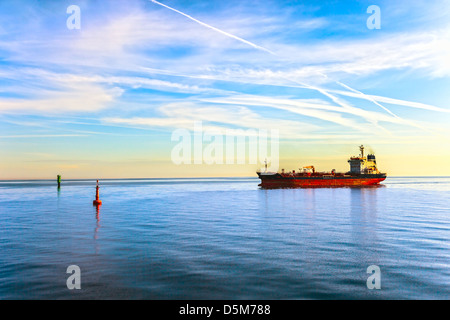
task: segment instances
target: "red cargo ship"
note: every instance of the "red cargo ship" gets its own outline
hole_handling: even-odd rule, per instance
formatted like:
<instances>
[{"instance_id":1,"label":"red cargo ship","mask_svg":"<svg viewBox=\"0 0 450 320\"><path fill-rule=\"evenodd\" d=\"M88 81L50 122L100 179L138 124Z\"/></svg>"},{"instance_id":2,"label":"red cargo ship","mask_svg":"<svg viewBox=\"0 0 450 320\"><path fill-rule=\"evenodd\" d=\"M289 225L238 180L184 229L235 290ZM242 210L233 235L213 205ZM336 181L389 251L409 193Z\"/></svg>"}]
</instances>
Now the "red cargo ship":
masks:
<instances>
[{"instance_id":1,"label":"red cargo ship","mask_svg":"<svg viewBox=\"0 0 450 320\"><path fill-rule=\"evenodd\" d=\"M267 163L265 172L257 172L261 182L260 186L264 188L299 188L322 187L342 187L365 186L372 186L377 185L382 181L386 179L386 173L380 173L377 168L375 154L368 154L366 158L364 155L364 147L362 144L360 147L361 155L351 157L348 161L350 165L350 171L343 173L337 173L334 169L330 172L316 172L314 166L307 166L300 169L300 172L285 172L283 168L281 173L267 172Z\"/></svg>"}]
</instances>

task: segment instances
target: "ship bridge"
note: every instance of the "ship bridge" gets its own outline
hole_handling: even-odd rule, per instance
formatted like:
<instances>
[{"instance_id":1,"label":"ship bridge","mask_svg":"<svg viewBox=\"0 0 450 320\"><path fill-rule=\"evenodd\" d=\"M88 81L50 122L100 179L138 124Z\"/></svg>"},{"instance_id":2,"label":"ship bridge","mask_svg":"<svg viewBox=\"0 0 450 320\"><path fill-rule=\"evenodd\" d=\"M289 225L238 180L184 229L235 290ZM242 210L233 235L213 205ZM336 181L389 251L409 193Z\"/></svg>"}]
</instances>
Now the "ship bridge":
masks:
<instances>
[{"instance_id":1,"label":"ship bridge","mask_svg":"<svg viewBox=\"0 0 450 320\"><path fill-rule=\"evenodd\" d=\"M362 145L359 147L361 152L359 156L354 156L349 158L348 162L350 165L350 173L355 174L362 174L360 173L369 174L379 174L379 170L377 168L375 155L373 154L368 154L366 158L364 155L364 146Z\"/></svg>"}]
</instances>

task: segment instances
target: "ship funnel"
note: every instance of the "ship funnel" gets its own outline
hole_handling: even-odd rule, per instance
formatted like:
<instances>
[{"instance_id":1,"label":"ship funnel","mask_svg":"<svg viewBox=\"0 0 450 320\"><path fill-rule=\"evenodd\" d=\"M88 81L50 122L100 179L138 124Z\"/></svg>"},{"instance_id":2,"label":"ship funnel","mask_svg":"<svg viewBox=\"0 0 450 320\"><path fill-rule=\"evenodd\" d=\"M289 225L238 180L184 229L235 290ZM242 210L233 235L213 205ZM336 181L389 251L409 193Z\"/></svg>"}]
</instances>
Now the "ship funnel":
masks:
<instances>
[{"instance_id":1,"label":"ship funnel","mask_svg":"<svg viewBox=\"0 0 450 320\"><path fill-rule=\"evenodd\" d=\"M376 163L376 159L374 154L368 154L367 159L367 161L371 161L375 163Z\"/></svg>"}]
</instances>

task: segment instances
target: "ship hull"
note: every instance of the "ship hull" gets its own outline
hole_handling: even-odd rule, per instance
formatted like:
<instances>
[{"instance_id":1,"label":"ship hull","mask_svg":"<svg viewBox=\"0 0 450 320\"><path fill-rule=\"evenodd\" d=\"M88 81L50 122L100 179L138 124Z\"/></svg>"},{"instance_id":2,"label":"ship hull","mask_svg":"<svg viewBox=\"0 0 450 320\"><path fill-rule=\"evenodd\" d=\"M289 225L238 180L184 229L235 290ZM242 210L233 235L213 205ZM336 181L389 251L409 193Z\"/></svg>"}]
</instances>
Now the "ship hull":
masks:
<instances>
[{"instance_id":1,"label":"ship hull","mask_svg":"<svg viewBox=\"0 0 450 320\"><path fill-rule=\"evenodd\" d=\"M386 179L386 175L382 174L373 174L353 176L333 177L328 176L308 177L283 176L279 174L258 174L261 180L261 184L258 185L264 188L302 188L325 187L352 187L371 186L375 186Z\"/></svg>"}]
</instances>

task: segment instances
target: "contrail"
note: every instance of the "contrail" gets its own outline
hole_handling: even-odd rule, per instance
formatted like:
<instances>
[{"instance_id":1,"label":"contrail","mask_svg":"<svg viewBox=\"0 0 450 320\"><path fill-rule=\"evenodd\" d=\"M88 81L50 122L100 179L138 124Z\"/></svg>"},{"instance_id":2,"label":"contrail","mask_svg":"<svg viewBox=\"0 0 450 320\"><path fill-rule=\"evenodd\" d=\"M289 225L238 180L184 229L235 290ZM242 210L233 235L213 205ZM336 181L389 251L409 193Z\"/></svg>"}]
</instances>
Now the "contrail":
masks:
<instances>
[{"instance_id":1,"label":"contrail","mask_svg":"<svg viewBox=\"0 0 450 320\"><path fill-rule=\"evenodd\" d=\"M390 114L396 118L401 118L399 117L387 108L382 105L375 100L361 92L348 86L344 84L339 81L335 81L336 83L345 88L366 98L366 99L370 101L376 105L380 107Z\"/></svg>"},{"instance_id":2,"label":"contrail","mask_svg":"<svg viewBox=\"0 0 450 320\"><path fill-rule=\"evenodd\" d=\"M178 10L161 3L155 0L149 0L152 2L159 5L171 10L182 15L199 24L222 34L229 37L237 40L251 46L256 49L264 51L273 55L278 56L275 53L263 47L257 45L251 42L219 29L205 23L194 18L193 17ZM315 90L329 98L339 105L344 108L350 108L347 104L340 102L338 98L323 89L303 83L297 82L291 79L286 79L288 80L304 86L310 89ZM392 112L387 108L380 104L372 98L368 97L363 93L344 84L338 81L331 80L343 87L355 93L357 93L363 96L368 100L372 102L377 105L396 118L400 118ZM324 74L320 72L318 73L328 79L330 79Z\"/></svg>"},{"instance_id":3,"label":"contrail","mask_svg":"<svg viewBox=\"0 0 450 320\"><path fill-rule=\"evenodd\" d=\"M224 35L237 40L253 47L260 50L264 51L273 55L277 55L275 53L263 47L257 45L251 42L224 31L214 27L196 19L191 16L173 8L159 2L155 0L149 0L152 2L159 5L171 10L184 16L197 23Z\"/></svg>"},{"instance_id":4,"label":"contrail","mask_svg":"<svg viewBox=\"0 0 450 320\"><path fill-rule=\"evenodd\" d=\"M380 107L384 110L390 114L394 117L398 119L401 119L397 115L392 112L387 108L382 105L375 100L368 96L362 92L351 87L339 81L330 79L329 77L321 72L317 72L321 75L327 79L329 79L339 85L347 89L352 92L356 93Z\"/></svg>"}]
</instances>

